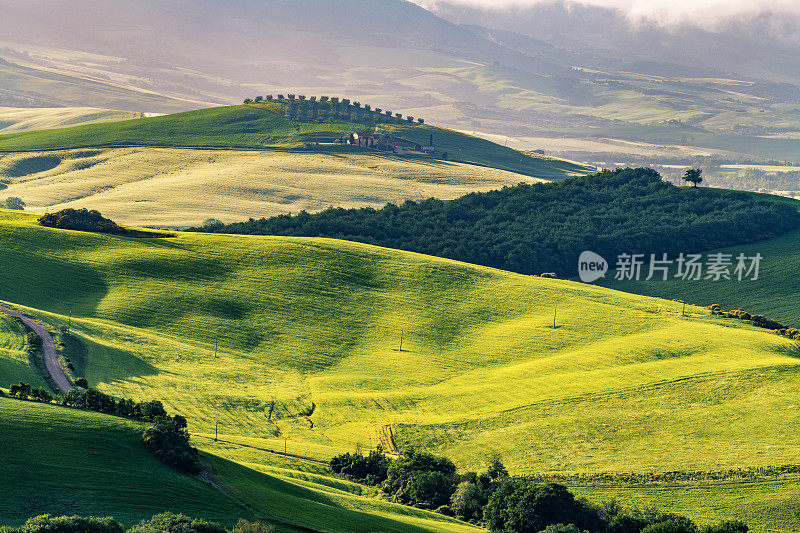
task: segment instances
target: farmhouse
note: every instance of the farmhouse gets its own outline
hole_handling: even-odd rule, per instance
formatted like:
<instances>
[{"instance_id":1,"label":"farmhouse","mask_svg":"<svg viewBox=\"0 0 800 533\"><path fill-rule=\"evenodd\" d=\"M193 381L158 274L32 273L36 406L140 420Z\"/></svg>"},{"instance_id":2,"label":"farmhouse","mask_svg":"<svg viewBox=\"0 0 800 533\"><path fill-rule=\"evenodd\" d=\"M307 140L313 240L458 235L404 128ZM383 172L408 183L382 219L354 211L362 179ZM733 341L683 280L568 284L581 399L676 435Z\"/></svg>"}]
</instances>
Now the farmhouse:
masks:
<instances>
[{"instance_id":1,"label":"farmhouse","mask_svg":"<svg viewBox=\"0 0 800 533\"><path fill-rule=\"evenodd\" d=\"M396 140L394 136L384 135L379 135L369 132L357 132L351 134L347 144L349 144L361 147L379 150L390 151L394 151L396 148Z\"/></svg>"}]
</instances>

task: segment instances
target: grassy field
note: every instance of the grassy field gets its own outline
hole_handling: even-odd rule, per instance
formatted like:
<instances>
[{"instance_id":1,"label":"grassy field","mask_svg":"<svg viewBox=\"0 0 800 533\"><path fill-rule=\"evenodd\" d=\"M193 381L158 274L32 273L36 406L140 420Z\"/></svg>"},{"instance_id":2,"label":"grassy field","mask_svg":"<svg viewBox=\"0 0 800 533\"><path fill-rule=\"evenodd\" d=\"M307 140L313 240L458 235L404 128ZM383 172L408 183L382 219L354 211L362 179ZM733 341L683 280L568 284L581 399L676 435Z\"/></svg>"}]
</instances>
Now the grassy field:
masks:
<instances>
[{"instance_id":1,"label":"grassy field","mask_svg":"<svg viewBox=\"0 0 800 533\"><path fill-rule=\"evenodd\" d=\"M145 147L4 154L0 154L0 176L9 181L7 189L0 191L0 197L21 196L30 210L42 212L71 207L95 208L116 221L137 225L178 226L198 225L206 218L213 217L228 222L305 210L312 212L332 206L355 207L366 206L381 207L388 202L401 203L408 199L417 200L432 197L451 199L473 192L539 180L524 175L482 166L423 158L374 153L316 153L272 151L212 150L152 148Z\"/></svg>"},{"instance_id":2,"label":"grassy field","mask_svg":"<svg viewBox=\"0 0 800 533\"><path fill-rule=\"evenodd\" d=\"M462 532L478 530L438 515L378 501L370 495L361 495L336 487L336 480L317 475L310 479L300 479L301 471L285 468L279 470L280 476L260 472L210 453L203 453L204 462L224 491L195 477L180 473L162 464L141 443L142 425L135 422L90 412L0 398L0 459L4 463L3 480L16 490L3 491L0 497L0 524L18 525L31 515L49 513L58 514L111 515L129 526L154 514L168 510L217 521L229 526L241 518L275 523L280 531L393 531L414 533L423 531Z\"/></svg>"},{"instance_id":3,"label":"grassy field","mask_svg":"<svg viewBox=\"0 0 800 533\"><path fill-rule=\"evenodd\" d=\"M165 113L181 111L198 106L195 102L171 98L142 90L74 75L63 74L44 69L29 68L0 60L0 105L18 107L65 107L86 106L88 101L93 106L109 109L116 109L137 112L158 112Z\"/></svg>"},{"instance_id":4,"label":"grassy field","mask_svg":"<svg viewBox=\"0 0 800 533\"><path fill-rule=\"evenodd\" d=\"M800 440L785 431L799 420L794 404L798 360L793 342L734 320L719 319L700 308L690 308L690 317L682 317L680 305L571 282L527 277L418 255L331 240L190 235L161 240L135 240L39 228L32 216L5 211L0 222L0 236L5 244L0 266L6 274L0 298L35 308L49 321L58 325L72 312L74 330L86 346L86 375L91 383L115 395L162 399L174 410L188 416L196 431L209 433L217 422L224 434L281 442L325 456L359 442L369 447L385 440L384 426L392 426L397 444L412 442L451 456L461 467L480 468L488 452L499 452L514 472L638 471L792 464L800 447ZM556 305L558 328L551 328ZM300 414L314 404L312 416Z\"/></svg>"},{"instance_id":5,"label":"grassy field","mask_svg":"<svg viewBox=\"0 0 800 533\"><path fill-rule=\"evenodd\" d=\"M698 523L703 524L732 519L742 520L750 526L750 531L757 533L790 533L798 530L797 504L800 499L800 483L795 479L744 483L691 484L666 486L594 487L570 487L571 491L592 501L607 501L615 498L625 507L656 508L666 511L687 514Z\"/></svg>"},{"instance_id":6,"label":"grassy field","mask_svg":"<svg viewBox=\"0 0 800 533\"><path fill-rule=\"evenodd\" d=\"M797 297L800 290L800 231L794 231L782 236L752 244L711 251L729 254L735 257L742 253L749 257L759 253L763 256L758 279L739 282L735 279L713 282L704 280L694 281L673 278L666 281L618 281L613 279L613 272L608 274L601 284L618 289L646 295L685 299L689 302L704 306L717 303L727 310L742 308L754 314L761 314L795 328L800 324L800 302Z\"/></svg>"},{"instance_id":7,"label":"grassy field","mask_svg":"<svg viewBox=\"0 0 800 533\"><path fill-rule=\"evenodd\" d=\"M36 373L29 361L28 355L25 349L27 347L24 328L7 315L2 314L0 318L0 373L5 385L22 381L38 386L43 386Z\"/></svg>"},{"instance_id":8,"label":"grassy field","mask_svg":"<svg viewBox=\"0 0 800 533\"><path fill-rule=\"evenodd\" d=\"M142 113L126 111L122 111L85 107L43 108L24 108L0 107L0 134L15 133L25 131L59 128L96 123L109 122L129 119L140 118Z\"/></svg>"},{"instance_id":9,"label":"grassy field","mask_svg":"<svg viewBox=\"0 0 800 533\"><path fill-rule=\"evenodd\" d=\"M104 147L137 146L233 149L262 149L267 148L351 151L356 150L330 143L331 138L366 129L375 125L366 123L318 123L293 121L286 117L286 104L274 102L268 104L219 107L169 115L103 124L96 124L53 131L34 131L0 136L0 152L12 152ZM432 134L438 150L447 151L450 159L482 165L543 178L561 178L584 171L583 167L568 162L525 154L489 141L457 132L431 126L402 123L377 125L381 131L397 135L400 141L411 145L428 143ZM328 145L313 146L321 132L325 134Z\"/></svg>"}]
</instances>

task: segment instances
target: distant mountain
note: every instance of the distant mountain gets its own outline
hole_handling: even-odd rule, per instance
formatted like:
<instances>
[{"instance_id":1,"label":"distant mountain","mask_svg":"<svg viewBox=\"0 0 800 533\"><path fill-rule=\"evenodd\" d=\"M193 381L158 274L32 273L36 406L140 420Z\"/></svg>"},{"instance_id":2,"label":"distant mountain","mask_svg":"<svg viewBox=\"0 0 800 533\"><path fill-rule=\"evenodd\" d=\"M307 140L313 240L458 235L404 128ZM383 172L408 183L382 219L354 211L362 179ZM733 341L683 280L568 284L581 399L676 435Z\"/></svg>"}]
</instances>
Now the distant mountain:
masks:
<instances>
[{"instance_id":1,"label":"distant mountain","mask_svg":"<svg viewBox=\"0 0 800 533\"><path fill-rule=\"evenodd\" d=\"M731 21L729 30L711 31L685 26L668 30L655 24L633 26L619 11L558 3L507 11L486 11L445 3L436 4L435 13L405 0L174 0L166 3L153 0L0 0L0 57L16 67L44 70L204 105L238 103L246 97L290 92L308 95L336 95L364 101L451 128L474 132L521 148L559 151L564 139L612 139L615 151L630 149L630 142L647 144L643 151L674 154L717 153L741 159L800 160L800 59L791 30L798 24L791 18L781 22L767 15L753 22ZM65 100L61 89L39 86L15 89L11 102L37 101L36 105L98 106L96 92ZM153 112L138 99L118 105L119 109ZM0 99L8 76L0 71Z\"/></svg>"},{"instance_id":2,"label":"distant mountain","mask_svg":"<svg viewBox=\"0 0 800 533\"><path fill-rule=\"evenodd\" d=\"M683 75L735 75L795 84L800 82L800 17L766 12L754 17L739 17L717 22L713 29L704 29L702 24L681 24L664 26L655 21L641 20L633 22L622 11L573 2L551 1L529 6L504 9L480 9L438 0L431 8L438 15L457 24L473 25L528 36L550 45L563 48L576 54L575 59L585 66L599 60L610 60L642 72L665 74L661 67L672 64L683 67ZM537 42L515 42L501 33L496 42L537 54Z\"/></svg>"}]
</instances>

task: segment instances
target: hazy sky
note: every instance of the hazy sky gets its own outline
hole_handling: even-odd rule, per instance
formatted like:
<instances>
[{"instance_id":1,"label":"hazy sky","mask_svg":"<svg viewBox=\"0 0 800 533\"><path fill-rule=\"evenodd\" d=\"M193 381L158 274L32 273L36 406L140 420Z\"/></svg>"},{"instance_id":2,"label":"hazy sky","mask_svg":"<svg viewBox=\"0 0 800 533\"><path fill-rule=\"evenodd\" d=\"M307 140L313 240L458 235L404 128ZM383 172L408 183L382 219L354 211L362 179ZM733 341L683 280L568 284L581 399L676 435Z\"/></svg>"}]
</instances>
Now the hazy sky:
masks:
<instances>
[{"instance_id":1,"label":"hazy sky","mask_svg":"<svg viewBox=\"0 0 800 533\"><path fill-rule=\"evenodd\" d=\"M566 3L583 3L618 8L627 12L633 19L643 17L655 19L665 23L682 22L691 19L728 18L734 16L748 15L768 11L775 13L785 13L800 14L800 0L567 0ZM494 9L517 6L526 6L551 0L446 0L449 2ZM440 0L411 0L428 8Z\"/></svg>"}]
</instances>

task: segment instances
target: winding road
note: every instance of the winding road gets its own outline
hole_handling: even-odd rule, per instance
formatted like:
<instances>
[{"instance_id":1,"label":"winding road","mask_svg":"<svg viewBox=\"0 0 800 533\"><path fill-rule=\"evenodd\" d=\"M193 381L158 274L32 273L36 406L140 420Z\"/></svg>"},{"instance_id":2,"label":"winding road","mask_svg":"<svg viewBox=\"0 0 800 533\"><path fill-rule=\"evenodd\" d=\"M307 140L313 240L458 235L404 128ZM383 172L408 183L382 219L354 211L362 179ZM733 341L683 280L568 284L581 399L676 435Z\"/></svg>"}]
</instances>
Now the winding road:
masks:
<instances>
[{"instance_id":1,"label":"winding road","mask_svg":"<svg viewBox=\"0 0 800 533\"><path fill-rule=\"evenodd\" d=\"M68 393L73 387L65 372L59 363L54 341L50 333L43 327L30 318L10 309L0 306L0 312L18 318L37 335L42 339L43 358L47 372L59 390L57 392L64 394Z\"/></svg>"}]
</instances>

